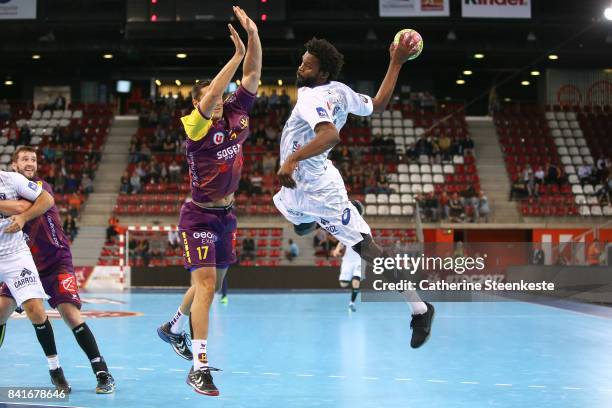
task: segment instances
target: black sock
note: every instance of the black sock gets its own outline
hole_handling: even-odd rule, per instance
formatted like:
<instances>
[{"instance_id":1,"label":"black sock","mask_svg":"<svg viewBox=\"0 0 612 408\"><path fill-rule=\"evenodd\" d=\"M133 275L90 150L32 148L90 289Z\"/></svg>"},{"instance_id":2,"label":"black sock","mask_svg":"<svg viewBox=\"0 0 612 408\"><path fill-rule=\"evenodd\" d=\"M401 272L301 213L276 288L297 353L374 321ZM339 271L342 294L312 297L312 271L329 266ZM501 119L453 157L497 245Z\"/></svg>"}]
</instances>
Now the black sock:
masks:
<instances>
[{"instance_id":1,"label":"black sock","mask_svg":"<svg viewBox=\"0 0 612 408\"><path fill-rule=\"evenodd\" d=\"M193 327L191 319L192 314L190 312L189 319L189 324L191 339L195 338L194 337L194 334Z\"/></svg>"},{"instance_id":2,"label":"black sock","mask_svg":"<svg viewBox=\"0 0 612 408\"><path fill-rule=\"evenodd\" d=\"M6 324L2 324L1 326L0 324L0 348L2 345L4 340L6 329Z\"/></svg>"},{"instance_id":3,"label":"black sock","mask_svg":"<svg viewBox=\"0 0 612 408\"><path fill-rule=\"evenodd\" d=\"M57 353L53 329L47 316L47 318L44 323L40 324L33 324L38 340L42 347L46 356L58 355Z\"/></svg>"},{"instance_id":4,"label":"black sock","mask_svg":"<svg viewBox=\"0 0 612 408\"><path fill-rule=\"evenodd\" d=\"M86 323L82 323L74 328L72 330L75 337L79 345L86 354L92 366L94 373L102 371L108 371L108 368L104 360L101 356L94 336L90 329Z\"/></svg>"},{"instance_id":5,"label":"black sock","mask_svg":"<svg viewBox=\"0 0 612 408\"><path fill-rule=\"evenodd\" d=\"M351 302L353 302L354 303L359 293L360 289L358 288L352 288L351 295Z\"/></svg>"}]
</instances>

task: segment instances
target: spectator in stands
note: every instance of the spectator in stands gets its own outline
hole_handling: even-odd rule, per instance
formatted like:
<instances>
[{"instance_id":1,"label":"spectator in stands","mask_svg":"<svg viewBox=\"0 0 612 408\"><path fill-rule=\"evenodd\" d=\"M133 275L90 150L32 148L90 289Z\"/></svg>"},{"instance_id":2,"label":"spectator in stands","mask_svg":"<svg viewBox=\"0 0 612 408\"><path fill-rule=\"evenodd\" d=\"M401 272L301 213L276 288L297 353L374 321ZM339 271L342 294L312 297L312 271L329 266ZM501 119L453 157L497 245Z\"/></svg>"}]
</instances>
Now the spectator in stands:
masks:
<instances>
[{"instance_id":1,"label":"spectator in stands","mask_svg":"<svg viewBox=\"0 0 612 408\"><path fill-rule=\"evenodd\" d=\"M172 160L172 161L168 167L168 172L169 182L174 184L180 182L182 178L181 175L181 167L177 162L176 160Z\"/></svg>"},{"instance_id":2,"label":"spectator in stands","mask_svg":"<svg viewBox=\"0 0 612 408\"><path fill-rule=\"evenodd\" d=\"M174 249L178 248L181 244L181 241L179 233L177 230L172 230L168 232L167 240L168 238L168 244L170 248Z\"/></svg>"},{"instance_id":3,"label":"spectator in stands","mask_svg":"<svg viewBox=\"0 0 612 408\"><path fill-rule=\"evenodd\" d=\"M52 109L59 110L65 110L66 106L66 99L63 95L59 94L58 94L55 99L53 103Z\"/></svg>"},{"instance_id":4,"label":"spectator in stands","mask_svg":"<svg viewBox=\"0 0 612 408\"><path fill-rule=\"evenodd\" d=\"M261 92L257 98L256 102L257 108L258 106L258 111L263 113L268 107L268 98L265 92L266 91L261 91Z\"/></svg>"},{"instance_id":5,"label":"spectator in stands","mask_svg":"<svg viewBox=\"0 0 612 408\"><path fill-rule=\"evenodd\" d=\"M118 235L117 227L119 226L119 219L115 216L113 215L109 218L108 225L106 232L106 243L110 243L113 238Z\"/></svg>"},{"instance_id":6,"label":"spectator in stands","mask_svg":"<svg viewBox=\"0 0 612 408\"><path fill-rule=\"evenodd\" d=\"M605 202L609 203L608 204L612 203L612 174L610 174L607 178L602 184L602 186L597 192L597 196L599 200L599 202L603 204Z\"/></svg>"},{"instance_id":7,"label":"spectator in stands","mask_svg":"<svg viewBox=\"0 0 612 408\"><path fill-rule=\"evenodd\" d=\"M130 181L129 174L126 170L121 178L121 180L120 193L125 194L129 194L131 191L131 186Z\"/></svg>"},{"instance_id":8,"label":"spectator in stands","mask_svg":"<svg viewBox=\"0 0 612 408\"><path fill-rule=\"evenodd\" d=\"M512 182L510 194L509 200L511 201L515 199L520 199L525 198L528 194L527 189L526 191L525 186L521 179L517 178Z\"/></svg>"},{"instance_id":9,"label":"spectator in stands","mask_svg":"<svg viewBox=\"0 0 612 408\"><path fill-rule=\"evenodd\" d=\"M18 145L18 137L19 139L18 130L15 124L13 124L9 129L6 135L7 139L7 145L11 145L16 146Z\"/></svg>"},{"instance_id":10,"label":"spectator in stands","mask_svg":"<svg viewBox=\"0 0 612 408\"><path fill-rule=\"evenodd\" d=\"M438 145L441 156L443 161L448 161L450 160L451 152L451 145L452 141L450 137L445 133L443 133L438 140Z\"/></svg>"},{"instance_id":11,"label":"spectator in stands","mask_svg":"<svg viewBox=\"0 0 612 408\"><path fill-rule=\"evenodd\" d=\"M466 137L461 142L464 152L472 156L475 156L475 149L474 142L471 138L470 134L466 134Z\"/></svg>"},{"instance_id":12,"label":"spectator in stands","mask_svg":"<svg viewBox=\"0 0 612 408\"><path fill-rule=\"evenodd\" d=\"M150 257L150 245L148 240L147 239L143 239L139 244L136 251L138 256L142 258L143 264L145 267L149 267Z\"/></svg>"},{"instance_id":13,"label":"spectator in stands","mask_svg":"<svg viewBox=\"0 0 612 408\"><path fill-rule=\"evenodd\" d=\"M265 145L270 146L275 146L277 143L279 131L277 127L271 124L269 124L265 129L266 141Z\"/></svg>"},{"instance_id":14,"label":"spectator in stands","mask_svg":"<svg viewBox=\"0 0 612 408\"><path fill-rule=\"evenodd\" d=\"M290 109L291 105L290 97L287 93L286 89L282 88L281 94L279 98L279 104L282 108L289 109Z\"/></svg>"},{"instance_id":15,"label":"spectator in stands","mask_svg":"<svg viewBox=\"0 0 612 408\"><path fill-rule=\"evenodd\" d=\"M417 142L415 146L416 154L419 157L424 155L429 156L432 154L432 150L433 148L431 142L426 139L425 135L421 135Z\"/></svg>"},{"instance_id":16,"label":"spectator in stands","mask_svg":"<svg viewBox=\"0 0 612 408\"><path fill-rule=\"evenodd\" d=\"M276 181L277 179L275 170L271 170L265 173L264 174L262 180L262 191L267 194L274 194L276 191Z\"/></svg>"},{"instance_id":17,"label":"spectator in stands","mask_svg":"<svg viewBox=\"0 0 612 408\"><path fill-rule=\"evenodd\" d=\"M559 170L555 164L553 163L547 163L546 168L546 172L545 183L548 184L558 184L559 182L559 177L560 175Z\"/></svg>"},{"instance_id":18,"label":"spectator in stands","mask_svg":"<svg viewBox=\"0 0 612 408\"><path fill-rule=\"evenodd\" d=\"M255 249L256 251L255 243L254 239L250 237L246 237L242 242L241 262L247 259L251 261L255 261Z\"/></svg>"},{"instance_id":19,"label":"spectator in stands","mask_svg":"<svg viewBox=\"0 0 612 408\"><path fill-rule=\"evenodd\" d=\"M537 193L535 185L535 180L532 168L528 163L524 168L522 172L522 176L525 189L530 197L534 195L537 195Z\"/></svg>"},{"instance_id":20,"label":"spectator in stands","mask_svg":"<svg viewBox=\"0 0 612 408\"><path fill-rule=\"evenodd\" d=\"M324 240L325 241L327 237L327 234L325 230L319 227L317 227L316 231L313 238L313 245L315 249L315 250L321 247Z\"/></svg>"},{"instance_id":21,"label":"spectator in stands","mask_svg":"<svg viewBox=\"0 0 612 408\"><path fill-rule=\"evenodd\" d=\"M268 100L268 106L273 109L278 107L279 103L279 97L276 89L272 89L271 95L270 96Z\"/></svg>"},{"instance_id":22,"label":"spectator in stands","mask_svg":"<svg viewBox=\"0 0 612 408\"><path fill-rule=\"evenodd\" d=\"M0 103L0 121L6 121L10 119L11 117L11 107L8 103L6 99L3 99Z\"/></svg>"},{"instance_id":23,"label":"spectator in stands","mask_svg":"<svg viewBox=\"0 0 612 408\"><path fill-rule=\"evenodd\" d=\"M140 159L140 155L139 148L136 142L132 142L130 145L129 149L129 153L128 162L131 163L138 163Z\"/></svg>"},{"instance_id":24,"label":"spectator in stands","mask_svg":"<svg viewBox=\"0 0 612 408\"><path fill-rule=\"evenodd\" d=\"M262 168L264 173L271 172L269 171L274 171L276 168L276 158L272 153L271 151L267 151L264 155L263 159L262 160Z\"/></svg>"},{"instance_id":25,"label":"spectator in stands","mask_svg":"<svg viewBox=\"0 0 612 408\"><path fill-rule=\"evenodd\" d=\"M141 177L139 176L137 171L134 171L131 176L130 179L131 193L134 194L139 194L142 190L142 188Z\"/></svg>"},{"instance_id":26,"label":"spectator in stands","mask_svg":"<svg viewBox=\"0 0 612 408\"><path fill-rule=\"evenodd\" d=\"M541 166L537 166L534 172L534 175L535 187L539 194L539 191L540 187L544 184L545 174L544 170Z\"/></svg>"},{"instance_id":27,"label":"spectator in stands","mask_svg":"<svg viewBox=\"0 0 612 408\"><path fill-rule=\"evenodd\" d=\"M450 200L446 191L443 191L440 196L439 198L440 210L440 214L442 219L448 219L450 215L450 211L449 202Z\"/></svg>"},{"instance_id":28,"label":"spectator in stands","mask_svg":"<svg viewBox=\"0 0 612 408\"><path fill-rule=\"evenodd\" d=\"M476 200L473 206L474 216L474 221L480 221L481 218L484 218L484 221L487 222L489 221L488 217L490 212L490 208L487 196L485 194L481 189L478 193L478 197L475 197Z\"/></svg>"},{"instance_id":29,"label":"spectator in stands","mask_svg":"<svg viewBox=\"0 0 612 408\"><path fill-rule=\"evenodd\" d=\"M63 225L63 230L69 235L70 241L71 242L73 242L75 238L78 233L78 229L75 218L72 215L68 214L65 219Z\"/></svg>"},{"instance_id":30,"label":"spectator in stands","mask_svg":"<svg viewBox=\"0 0 612 408\"><path fill-rule=\"evenodd\" d=\"M578 168L577 174L581 184L583 185L585 184L589 184L593 182L592 177L592 172L593 174L592 168L591 166L585 163L581 165Z\"/></svg>"},{"instance_id":31,"label":"spectator in stands","mask_svg":"<svg viewBox=\"0 0 612 408\"><path fill-rule=\"evenodd\" d=\"M295 242L291 239L289 239L289 243L288 250L285 251L285 256L287 260L292 261L298 256L299 256L299 248Z\"/></svg>"},{"instance_id":32,"label":"spectator in stands","mask_svg":"<svg viewBox=\"0 0 612 408\"><path fill-rule=\"evenodd\" d=\"M83 201L81 196L79 195L77 191L75 191L69 196L68 201L68 203L70 211L72 212L75 218L80 210Z\"/></svg>"},{"instance_id":33,"label":"spectator in stands","mask_svg":"<svg viewBox=\"0 0 612 408\"><path fill-rule=\"evenodd\" d=\"M88 195L93 192L94 188L93 187L93 181L89 175L89 174L85 173L82 177L81 182L81 187L84 194Z\"/></svg>"},{"instance_id":34,"label":"spectator in stands","mask_svg":"<svg viewBox=\"0 0 612 408\"><path fill-rule=\"evenodd\" d=\"M168 153L175 153L177 148L176 141L172 140L173 139L169 136L168 136L164 139L162 147L163 152Z\"/></svg>"},{"instance_id":35,"label":"spectator in stands","mask_svg":"<svg viewBox=\"0 0 612 408\"><path fill-rule=\"evenodd\" d=\"M262 194L263 177L259 171L256 171L250 175L249 178L251 185L251 194L253 194L257 195Z\"/></svg>"},{"instance_id":36,"label":"spectator in stands","mask_svg":"<svg viewBox=\"0 0 612 408\"><path fill-rule=\"evenodd\" d=\"M140 161L143 162L141 161L149 162L149 161L151 157L151 151L150 147L148 143L145 143L141 146L140 151Z\"/></svg>"},{"instance_id":37,"label":"spectator in stands","mask_svg":"<svg viewBox=\"0 0 612 408\"><path fill-rule=\"evenodd\" d=\"M451 197L449 201L450 217L451 221L455 222L459 222L463 221L465 215L464 210L464 206L462 201L457 192L454 192Z\"/></svg>"},{"instance_id":38,"label":"spectator in stands","mask_svg":"<svg viewBox=\"0 0 612 408\"><path fill-rule=\"evenodd\" d=\"M545 261L545 254L543 250L539 244L536 244L533 254L532 263L535 265L543 265Z\"/></svg>"},{"instance_id":39,"label":"spectator in stands","mask_svg":"<svg viewBox=\"0 0 612 408\"><path fill-rule=\"evenodd\" d=\"M22 145L29 146L31 142L31 138L32 134L30 128L25 124L20 128L19 133L18 145Z\"/></svg>"},{"instance_id":40,"label":"spectator in stands","mask_svg":"<svg viewBox=\"0 0 612 408\"><path fill-rule=\"evenodd\" d=\"M418 196L420 201L420 205L423 210L426 219L432 222L436 222L439 220L440 208L440 203L437 197L432 192L428 192L422 197Z\"/></svg>"},{"instance_id":41,"label":"spectator in stands","mask_svg":"<svg viewBox=\"0 0 612 408\"><path fill-rule=\"evenodd\" d=\"M163 240L157 239L153 239L150 243L150 258L152 259L161 260L164 252L165 250L163 242Z\"/></svg>"},{"instance_id":42,"label":"spectator in stands","mask_svg":"<svg viewBox=\"0 0 612 408\"><path fill-rule=\"evenodd\" d=\"M68 176L65 181L65 192L68 193L74 193L78 191L80 183L75 174L71 172Z\"/></svg>"}]
</instances>

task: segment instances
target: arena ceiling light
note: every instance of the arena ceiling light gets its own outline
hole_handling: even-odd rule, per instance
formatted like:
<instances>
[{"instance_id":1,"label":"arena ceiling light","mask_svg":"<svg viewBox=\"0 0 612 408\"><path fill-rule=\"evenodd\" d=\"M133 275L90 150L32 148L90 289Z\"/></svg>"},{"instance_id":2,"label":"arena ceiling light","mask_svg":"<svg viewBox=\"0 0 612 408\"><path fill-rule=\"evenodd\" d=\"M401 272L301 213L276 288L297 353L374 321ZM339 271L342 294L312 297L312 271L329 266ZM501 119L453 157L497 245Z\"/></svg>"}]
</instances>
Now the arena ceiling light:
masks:
<instances>
[{"instance_id":1,"label":"arena ceiling light","mask_svg":"<svg viewBox=\"0 0 612 408\"><path fill-rule=\"evenodd\" d=\"M468 76L473 74L473 71L469 70L464 70L463 72L463 76L464 75Z\"/></svg>"},{"instance_id":2,"label":"arena ceiling light","mask_svg":"<svg viewBox=\"0 0 612 408\"><path fill-rule=\"evenodd\" d=\"M530 73L531 76L540 76L540 71L536 70L532 70Z\"/></svg>"},{"instance_id":3,"label":"arena ceiling light","mask_svg":"<svg viewBox=\"0 0 612 408\"><path fill-rule=\"evenodd\" d=\"M237 80L235 81L237 86L240 86L241 82L241 80Z\"/></svg>"},{"instance_id":4,"label":"arena ceiling light","mask_svg":"<svg viewBox=\"0 0 612 408\"><path fill-rule=\"evenodd\" d=\"M177 86L181 86L182 84L182 83L178 78L177 80L176 78L175 83Z\"/></svg>"},{"instance_id":5,"label":"arena ceiling light","mask_svg":"<svg viewBox=\"0 0 612 408\"><path fill-rule=\"evenodd\" d=\"M37 60L41 58L42 57L38 54L33 54L32 57L32 59Z\"/></svg>"},{"instance_id":6,"label":"arena ceiling light","mask_svg":"<svg viewBox=\"0 0 612 408\"><path fill-rule=\"evenodd\" d=\"M162 82L158 79L157 80L156 78L155 83L157 86L161 86Z\"/></svg>"},{"instance_id":7,"label":"arena ceiling light","mask_svg":"<svg viewBox=\"0 0 612 408\"><path fill-rule=\"evenodd\" d=\"M282 79L278 79L277 84L279 85L277 86L282 86L283 84L283 83Z\"/></svg>"},{"instance_id":8,"label":"arena ceiling light","mask_svg":"<svg viewBox=\"0 0 612 408\"><path fill-rule=\"evenodd\" d=\"M114 58L113 54L104 54L103 57L105 59L112 59Z\"/></svg>"},{"instance_id":9,"label":"arena ceiling light","mask_svg":"<svg viewBox=\"0 0 612 408\"><path fill-rule=\"evenodd\" d=\"M262 81L260 80L259 79L258 85L261 86L262 85Z\"/></svg>"},{"instance_id":10,"label":"arena ceiling light","mask_svg":"<svg viewBox=\"0 0 612 408\"><path fill-rule=\"evenodd\" d=\"M511 100L511 98L507 97L505 99L504 97L504 102L510 102Z\"/></svg>"},{"instance_id":11,"label":"arena ceiling light","mask_svg":"<svg viewBox=\"0 0 612 408\"><path fill-rule=\"evenodd\" d=\"M464 85L466 81L462 79L458 79L457 81L456 79L456 84L460 85Z\"/></svg>"},{"instance_id":12,"label":"arena ceiling light","mask_svg":"<svg viewBox=\"0 0 612 408\"><path fill-rule=\"evenodd\" d=\"M607 20L612 21L612 5L611 7L607 7L604 11L604 16Z\"/></svg>"},{"instance_id":13,"label":"arena ceiling light","mask_svg":"<svg viewBox=\"0 0 612 408\"><path fill-rule=\"evenodd\" d=\"M530 82L526 80L522 80L524 81L521 81L521 85L524 86L529 86L530 84Z\"/></svg>"},{"instance_id":14,"label":"arena ceiling light","mask_svg":"<svg viewBox=\"0 0 612 408\"><path fill-rule=\"evenodd\" d=\"M187 54L185 53L178 53L177 55L176 53L176 58L180 59L184 59L187 58Z\"/></svg>"},{"instance_id":15,"label":"arena ceiling light","mask_svg":"<svg viewBox=\"0 0 612 408\"><path fill-rule=\"evenodd\" d=\"M476 53L472 56L476 59L482 59L486 56L482 53Z\"/></svg>"},{"instance_id":16,"label":"arena ceiling light","mask_svg":"<svg viewBox=\"0 0 612 408\"><path fill-rule=\"evenodd\" d=\"M9 86L13 85L15 83L12 80L8 79L4 81L4 85Z\"/></svg>"},{"instance_id":17,"label":"arena ceiling light","mask_svg":"<svg viewBox=\"0 0 612 408\"><path fill-rule=\"evenodd\" d=\"M548 54L548 59L551 60L557 60L559 59L558 55L554 54L550 54L549 56Z\"/></svg>"}]
</instances>

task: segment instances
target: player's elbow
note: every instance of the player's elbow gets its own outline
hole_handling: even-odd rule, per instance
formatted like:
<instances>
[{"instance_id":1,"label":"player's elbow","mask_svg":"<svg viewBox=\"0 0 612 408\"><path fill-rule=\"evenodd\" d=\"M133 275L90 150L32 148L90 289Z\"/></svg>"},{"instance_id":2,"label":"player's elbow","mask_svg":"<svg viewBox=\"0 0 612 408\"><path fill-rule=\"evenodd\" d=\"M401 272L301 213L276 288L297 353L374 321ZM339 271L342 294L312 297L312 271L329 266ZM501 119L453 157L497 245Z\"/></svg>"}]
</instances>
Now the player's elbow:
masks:
<instances>
[{"instance_id":1,"label":"player's elbow","mask_svg":"<svg viewBox=\"0 0 612 408\"><path fill-rule=\"evenodd\" d=\"M377 98L372 98L373 109L373 113L381 113L385 110L386 106L381 103Z\"/></svg>"},{"instance_id":2,"label":"player's elbow","mask_svg":"<svg viewBox=\"0 0 612 408\"><path fill-rule=\"evenodd\" d=\"M316 134L322 136L328 146L332 147L340 143L341 139L338 131L334 124L330 122L324 122L318 124L315 129Z\"/></svg>"}]
</instances>

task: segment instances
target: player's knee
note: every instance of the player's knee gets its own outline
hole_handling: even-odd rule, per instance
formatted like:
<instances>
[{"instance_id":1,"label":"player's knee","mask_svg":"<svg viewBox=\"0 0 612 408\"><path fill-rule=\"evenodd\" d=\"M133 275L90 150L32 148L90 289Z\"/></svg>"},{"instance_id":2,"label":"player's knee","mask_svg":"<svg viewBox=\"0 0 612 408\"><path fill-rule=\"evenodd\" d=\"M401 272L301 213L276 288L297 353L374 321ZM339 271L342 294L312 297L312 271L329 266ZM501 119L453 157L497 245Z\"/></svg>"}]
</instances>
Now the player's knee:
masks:
<instances>
[{"instance_id":1,"label":"player's knee","mask_svg":"<svg viewBox=\"0 0 612 408\"><path fill-rule=\"evenodd\" d=\"M350 282L348 281L341 280L339 281L340 287L345 288L347 288L349 286Z\"/></svg>"},{"instance_id":2,"label":"player's knee","mask_svg":"<svg viewBox=\"0 0 612 408\"><path fill-rule=\"evenodd\" d=\"M195 288L196 293L200 290L214 290L216 283L216 269L213 267L205 267L203 268L199 268L192 272L192 283Z\"/></svg>"},{"instance_id":3,"label":"player's knee","mask_svg":"<svg viewBox=\"0 0 612 408\"><path fill-rule=\"evenodd\" d=\"M294 225L294 229L295 233L299 236L302 236L307 235L312 232L316 229L316 222L312 222L308 223L302 223L298 225Z\"/></svg>"},{"instance_id":4,"label":"player's knee","mask_svg":"<svg viewBox=\"0 0 612 408\"><path fill-rule=\"evenodd\" d=\"M72 329L78 326L84 322L81 315L80 311L76 305L69 303L63 303L58 306L58 310L60 313L65 323Z\"/></svg>"},{"instance_id":5,"label":"player's knee","mask_svg":"<svg viewBox=\"0 0 612 408\"><path fill-rule=\"evenodd\" d=\"M22 306L31 322L36 324L40 324L46 322L47 316L41 299L30 299L25 301Z\"/></svg>"},{"instance_id":6,"label":"player's knee","mask_svg":"<svg viewBox=\"0 0 612 408\"><path fill-rule=\"evenodd\" d=\"M363 259L367 262L372 263L374 259L383 256L383 252L381 248L375 243L371 235L362 234L363 240L356 244L352 247L360 256Z\"/></svg>"}]
</instances>

